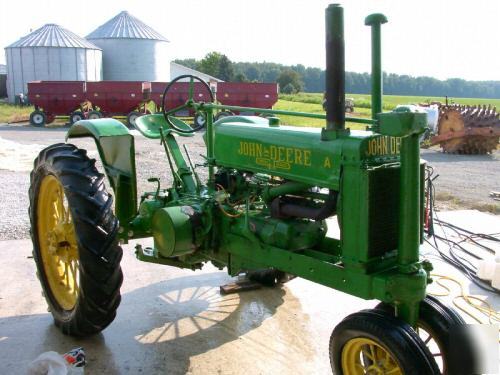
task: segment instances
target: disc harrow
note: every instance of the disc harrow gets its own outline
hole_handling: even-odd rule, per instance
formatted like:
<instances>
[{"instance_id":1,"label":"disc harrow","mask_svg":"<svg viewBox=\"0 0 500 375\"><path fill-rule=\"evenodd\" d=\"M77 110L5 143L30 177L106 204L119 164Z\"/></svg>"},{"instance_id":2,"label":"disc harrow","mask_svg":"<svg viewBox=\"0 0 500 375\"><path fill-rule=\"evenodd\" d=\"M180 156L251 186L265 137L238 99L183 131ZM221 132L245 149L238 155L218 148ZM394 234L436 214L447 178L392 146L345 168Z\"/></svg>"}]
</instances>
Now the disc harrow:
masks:
<instances>
[{"instance_id":1,"label":"disc harrow","mask_svg":"<svg viewBox=\"0 0 500 375\"><path fill-rule=\"evenodd\" d=\"M495 108L490 105L480 105L476 106L456 105L445 105L440 107L438 125L438 134L431 139L431 144L440 144L444 152L456 154L486 154L491 153L497 148L500 137L500 114Z\"/></svg>"}]
</instances>

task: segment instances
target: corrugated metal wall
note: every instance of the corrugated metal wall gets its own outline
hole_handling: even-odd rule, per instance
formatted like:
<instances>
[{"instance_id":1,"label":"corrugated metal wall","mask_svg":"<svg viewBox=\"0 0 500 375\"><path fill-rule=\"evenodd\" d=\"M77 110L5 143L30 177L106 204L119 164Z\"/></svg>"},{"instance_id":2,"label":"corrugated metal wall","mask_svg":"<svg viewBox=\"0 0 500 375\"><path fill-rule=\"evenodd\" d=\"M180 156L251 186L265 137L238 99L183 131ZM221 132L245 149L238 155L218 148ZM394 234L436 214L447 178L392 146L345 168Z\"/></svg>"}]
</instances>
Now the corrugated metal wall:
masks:
<instances>
[{"instance_id":1,"label":"corrugated metal wall","mask_svg":"<svg viewBox=\"0 0 500 375\"><path fill-rule=\"evenodd\" d=\"M20 48L14 47L5 49L8 75L7 82L7 94L11 103L15 102L15 95L21 93L27 93L27 83L31 81L42 80L78 80L97 81L102 80L102 52L98 50L82 48L54 47L24 47Z\"/></svg>"},{"instance_id":2,"label":"corrugated metal wall","mask_svg":"<svg viewBox=\"0 0 500 375\"><path fill-rule=\"evenodd\" d=\"M103 57L103 80L130 81L168 81L170 78L170 59L168 47L168 43L164 41L144 39L107 38L105 39L90 39L91 42L102 49Z\"/></svg>"}]
</instances>

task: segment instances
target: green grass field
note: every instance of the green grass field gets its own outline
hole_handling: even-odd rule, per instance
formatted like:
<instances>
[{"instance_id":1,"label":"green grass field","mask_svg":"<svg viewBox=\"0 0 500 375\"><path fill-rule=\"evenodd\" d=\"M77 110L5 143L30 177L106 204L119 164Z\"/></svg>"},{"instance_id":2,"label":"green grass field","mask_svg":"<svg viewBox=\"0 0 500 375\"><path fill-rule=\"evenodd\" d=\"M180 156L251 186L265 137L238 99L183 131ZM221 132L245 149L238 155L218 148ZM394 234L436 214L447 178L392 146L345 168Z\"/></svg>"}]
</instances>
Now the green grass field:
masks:
<instances>
[{"instance_id":1,"label":"green grass field","mask_svg":"<svg viewBox=\"0 0 500 375\"><path fill-rule=\"evenodd\" d=\"M14 122L19 121L28 121L30 113L35 109L31 106L25 107L21 107L2 102L0 102L0 123Z\"/></svg>"},{"instance_id":2,"label":"green grass field","mask_svg":"<svg viewBox=\"0 0 500 375\"><path fill-rule=\"evenodd\" d=\"M383 106L384 110L391 110L398 105L405 104L412 104L427 103L435 101L445 103L445 97L406 96L383 95ZM288 101L316 104L321 104L323 99L323 93L300 93L291 95L280 94L280 99ZM466 98L449 98L452 103L475 105L482 104L490 104L500 109L500 99L488 99ZM371 108L371 96L367 94L346 94L346 97L354 98L356 108Z\"/></svg>"}]
</instances>

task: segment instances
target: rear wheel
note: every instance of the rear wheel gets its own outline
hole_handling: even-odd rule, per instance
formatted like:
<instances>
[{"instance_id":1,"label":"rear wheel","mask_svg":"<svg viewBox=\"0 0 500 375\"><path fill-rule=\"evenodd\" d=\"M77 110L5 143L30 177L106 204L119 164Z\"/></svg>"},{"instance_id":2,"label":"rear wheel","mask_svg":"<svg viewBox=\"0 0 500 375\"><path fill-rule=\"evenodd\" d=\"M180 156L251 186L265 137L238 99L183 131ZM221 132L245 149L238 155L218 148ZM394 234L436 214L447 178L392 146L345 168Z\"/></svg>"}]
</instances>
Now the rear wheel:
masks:
<instances>
[{"instance_id":1,"label":"rear wheel","mask_svg":"<svg viewBox=\"0 0 500 375\"><path fill-rule=\"evenodd\" d=\"M56 144L41 151L34 164L34 168L30 176L31 184L29 192L31 232L34 249L33 255L37 266L37 272L43 291L56 325L66 334L81 336L93 334L101 331L113 321L120 301L120 287L123 279L120 264L122 251L117 242L118 223L112 212L112 196L105 191L104 176L98 172L94 165L95 161L88 158L85 151L68 144Z\"/></svg>"},{"instance_id":2,"label":"rear wheel","mask_svg":"<svg viewBox=\"0 0 500 375\"><path fill-rule=\"evenodd\" d=\"M408 375L439 374L439 370L432 356L423 342L408 324L391 316L391 314L380 310L365 310L350 315L335 327L330 339L330 361L334 374L354 375L367 374Z\"/></svg>"},{"instance_id":3,"label":"rear wheel","mask_svg":"<svg viewBox=\"0 0 500 375\"><path fill-rule=\"evenodd\" d=\"M42 127L46 124L47 120L45 113L39 110L34 110L30 115L30 120L29 120L31 125L37 127Z\"/></svg>"}]
</instances>

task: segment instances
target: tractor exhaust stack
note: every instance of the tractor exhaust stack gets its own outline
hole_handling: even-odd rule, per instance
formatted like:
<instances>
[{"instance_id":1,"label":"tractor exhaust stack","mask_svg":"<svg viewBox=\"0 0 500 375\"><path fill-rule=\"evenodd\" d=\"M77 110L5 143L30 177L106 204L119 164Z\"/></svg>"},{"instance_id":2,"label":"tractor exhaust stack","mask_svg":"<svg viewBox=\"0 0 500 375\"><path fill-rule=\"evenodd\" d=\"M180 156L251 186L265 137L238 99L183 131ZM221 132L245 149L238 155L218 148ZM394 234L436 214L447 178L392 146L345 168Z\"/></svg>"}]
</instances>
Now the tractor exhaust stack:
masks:
<instances>
[{"instance_id":1,"label":"tractor exhaust stack","mask_svg":"<svg viewBox=\"0 0 500 375\"><path fill-rule=\"evenodd\" d=\"M330 4L326 10L326 73L326 118L327 122L326 127L327 130L343 130L345 127L345 52L344 37L343 14L343 8L338 4Z\"/></svg>"}]
</instances>

